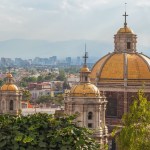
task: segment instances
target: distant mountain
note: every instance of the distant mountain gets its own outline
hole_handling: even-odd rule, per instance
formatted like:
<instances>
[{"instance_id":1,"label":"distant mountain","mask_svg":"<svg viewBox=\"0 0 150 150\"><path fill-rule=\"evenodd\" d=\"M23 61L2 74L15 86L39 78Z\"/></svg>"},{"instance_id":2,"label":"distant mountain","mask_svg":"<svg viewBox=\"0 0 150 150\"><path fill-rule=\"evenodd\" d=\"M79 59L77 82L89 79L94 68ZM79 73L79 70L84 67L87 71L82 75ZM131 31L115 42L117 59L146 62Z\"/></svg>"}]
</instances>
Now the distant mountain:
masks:
<instances>
[{"instance_id":1,"label":"distant mountain","mask_svg":"<svg viewBox=\"0 0 150 150\"><path fill-rule=\"evenodd\" d=\"M16 39L11 39L13 40L0 41L0 57L16 58L17 57L25 58L44 57L58 56L60 58L69 56L74 57L78 56L82 56L84 52L84 46L86 41L86 43L88 52L90 57L97 57L99 58L108 53L108 52L112 52L114 48L113 47L113 42L111 46L109 43L102 43L98 41L86 40L76 40L52 42L47 41L43 40L34 40ZM148 53L144 53L147 54L148 56Z\"/></svg>"},{"instance_id":2,"label":"distant mountain","mask_svg":"<svg viewBox=\"0 0 150 150\"><path fill-rule=\"evenodd\" d=\"M76 40L66 41L56 42L52 42L41 40L30 40L18 39L14 39L12 40L0 41L0 57L7 57L12 58L19 57L24 58L43 57L49 57L54 56L63 57L72 56L70 57L82 56L84 52L84 50L85 40ZM87 51L88 51L90 56L96 56L105 54L112 50L111 46L108 44L101 43L96 41L88 41L86 40L87 47Z\"/></svg>"}]
</instances>

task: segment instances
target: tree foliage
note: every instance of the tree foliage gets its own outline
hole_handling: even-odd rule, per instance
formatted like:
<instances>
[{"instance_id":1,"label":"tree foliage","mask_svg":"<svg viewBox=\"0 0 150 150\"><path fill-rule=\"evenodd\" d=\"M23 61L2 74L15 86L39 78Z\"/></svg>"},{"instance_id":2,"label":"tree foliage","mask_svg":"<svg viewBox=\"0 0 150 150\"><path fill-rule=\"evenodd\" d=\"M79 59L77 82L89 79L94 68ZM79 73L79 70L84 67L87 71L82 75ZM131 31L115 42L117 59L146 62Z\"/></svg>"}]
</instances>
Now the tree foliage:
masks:
<instances>
[{"instance_id":1,"label":"tree foliage","mask_svg":"<svg viewBox=\"0 0 150 150\"><path fill-rule=\"evenodd\" d=\"M59 74L56 79L60 81L64 81L66 79L65 75L65 71L64 70L60 70L59 73Z\"/></svg>"},{"instance_id":2,"label":"tree foliage","mask_svg":"<svg viewBox=\"0 0 150 150\"><path fill-rule=\"evenodd\" d=\"M40 103L49 103L59 105L63 105L64 99L63 94L57 94L53 97L50 96L52 95L43 95L39 97L38 98L36 102L39 104Z\"/></svg>"},{"instance_id":3,"label":"tree foliage","mask_svg":"<svg viewBox=\"0 0 150 150\"><path fill-rule=\"evenodd\" d=\"M4 82L1 78L0 80L0 85L1 87L4 83Z\"/></svg>"},{"instance_id":4,"label":"tree foliage","mask_svg":"<svg viewBox=\"0 0 150 150\"><path fill-rule=\"evenodd\" d=\"M137 98L136 97L130 108L130 112L124 115L122 120L123 124L123 127L121 131L117 137L117 141L120 150L150 150L150 103L147 99L142 91L139 91Z\"/></svg>"},{"instance_id":5,"label":"tree foliage","mask_svg":"<svg viewBox=\"0 0 150 150\"><path fill-rule=\"evenodd\" d=\"M44 77L40 75L40 76L37 77L37 82L43 82L44 81Z\"/></svg>"},{"instance_id":6,"label":"tree foliage","mask_svg":"<svg viewBox=\"0 0 150 150\"><path fill-rule=\"evenodd\" d=\"M25 116L21 116L17 117L18 116L4 115L0 115L0 150L99 150L99 145L90 137L91 133L89 129L76 126L76 124L72 122L76 117L75 115L73 116L54 117L51 115L46 114L42 114L37 114Z\"/></svg>"},{"instance_id":7,"label":"tree foliage","mask_svg":"<svg viewBox=\"0 0 150 150\"><path fill-rule=\"evenodd\" d=\"M23 100L28 100L29 101L30 100L32 95L29 90L25 90L24 89L23 94L22 96Z\"/></svg>"},{"instance_id":8,"label":"tree foliage","mask_svg":"<svg viewBox=\"0 0 150 150\"><path fill-rule=\"evenodd\" d=\"M37 78L35 77L24 77L23 79L22 77L22 82L28 82L26 83L32 82L36 82L37 80Z\"/></svg>"}]
</instances>

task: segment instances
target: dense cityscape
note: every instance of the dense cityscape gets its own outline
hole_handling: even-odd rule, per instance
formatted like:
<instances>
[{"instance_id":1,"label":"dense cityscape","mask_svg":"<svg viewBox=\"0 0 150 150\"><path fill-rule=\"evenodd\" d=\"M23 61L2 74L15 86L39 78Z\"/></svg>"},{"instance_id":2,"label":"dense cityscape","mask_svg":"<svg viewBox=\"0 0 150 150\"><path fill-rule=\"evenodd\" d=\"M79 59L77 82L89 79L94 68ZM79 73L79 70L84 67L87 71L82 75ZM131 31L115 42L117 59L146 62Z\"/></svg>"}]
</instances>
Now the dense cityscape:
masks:
<instances>
[{"instance_id":1,"label":"dense cityscape","mask_svg":"<svg viewBox=\"0 0 150 150\"><path fill-rule=\"evenodd\" d=\"M57 67L61 67L78 66L82 66L80 65L84 62L82 62L82 57L79 57L79 56L75 58L69 57L58 59L57 56L51 56L53 57L45 58L36 57L33 59L28 59L16 58L14 59L1 57L0 64L1 67L23 67L36 66L34 67L39 66L43 67L46 66ZM89 62L88 64L90 67L96 62L98 58L93 58L91 57L88 61Z\"/></svg>"}]
</instances>

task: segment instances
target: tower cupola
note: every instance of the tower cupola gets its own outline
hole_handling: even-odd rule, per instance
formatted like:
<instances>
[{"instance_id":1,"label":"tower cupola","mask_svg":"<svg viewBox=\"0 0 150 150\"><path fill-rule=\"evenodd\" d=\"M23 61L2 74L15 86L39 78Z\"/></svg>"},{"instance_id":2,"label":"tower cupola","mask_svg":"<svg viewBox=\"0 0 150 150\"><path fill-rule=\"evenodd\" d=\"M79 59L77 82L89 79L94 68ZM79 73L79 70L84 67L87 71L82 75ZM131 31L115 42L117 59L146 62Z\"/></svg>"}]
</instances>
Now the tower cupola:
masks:
<instances>
[{"instance_id":1,"label":"tower cupola","mask_svg":"<svg viewBox=\"0 0 150 150\"><path fill-rule=\"evenodd\" d=\"M119 53L121 52L134 53L136 52L136 48L137 38L136 34L134 34L134 33L127 25L127 17L128 15L126 14L126 10L124 15L123 15L125 18L124 27L119 29L117 33L117 34L114 35L114 50L115 52L119 52Z\"/></svg>"}]
</instances>

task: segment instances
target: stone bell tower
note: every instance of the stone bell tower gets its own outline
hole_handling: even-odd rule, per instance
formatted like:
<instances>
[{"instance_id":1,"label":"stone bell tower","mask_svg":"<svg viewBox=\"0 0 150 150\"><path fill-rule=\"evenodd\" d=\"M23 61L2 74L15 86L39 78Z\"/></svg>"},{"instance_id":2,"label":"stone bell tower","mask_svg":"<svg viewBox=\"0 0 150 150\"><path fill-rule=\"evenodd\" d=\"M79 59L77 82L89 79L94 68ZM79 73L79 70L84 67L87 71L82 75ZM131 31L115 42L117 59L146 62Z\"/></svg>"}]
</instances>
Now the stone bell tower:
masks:
<instances>
[{"instance_id":1,"label":"stone bell tower","mask_svg":"<svg viewBox=\"0 0 150 150\"><path fill-rule=\"evenodd\" d=\"M114 50L116 52L123 52L130 53L134 53L136 52L136 48L137 38L136 34L134 34L134 32L127 26L126 17L129 16L126 13L126 11L124 15L123 15L125 18L125 20L124 27L119 29L119 30L115 36L114 34L114 41L115 45Z\"/></svg>"},{"instance_id":2,"label":"stone bell tower","mask_svg":"<svg viewBox=\"0 0 150 150\"><path fill-rule=\"evenodd\" d=\"M21 108L20 107L20 102L22 98L22 93L14 83L13 85L13 78L12 74L8 73L6 76L6 83L1 87L0 94L1 92L0 97L0 114L8 114L17 115Z\"/></svg>"},{"instance_id":3,"label":"stone bell tower","mask_svg":"<svg viewBox=\"0 0 150 150\"><path fill-rule=\"evenodd\" d=\"M90 78L89 77L90 71L87 66L86 63L87 56L87 52L85 52L84 60L84 64L80 71L80 81L77 85L73 86L69 92L65 94L65 113L69 114L69 115L73 114L78 113L79 115L76 120L77 122L79 121L78 125L82 127L87 127L95 131L95 132L93 135L93 136L98 142L102 144L102 145L107 143L108 130L105 121L105 115L106 105L107 103L105 95L103 92L99 92L99 90L95 85L90 82Z\"/></svg>"}]
</instances>

